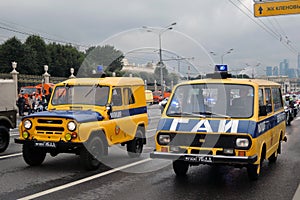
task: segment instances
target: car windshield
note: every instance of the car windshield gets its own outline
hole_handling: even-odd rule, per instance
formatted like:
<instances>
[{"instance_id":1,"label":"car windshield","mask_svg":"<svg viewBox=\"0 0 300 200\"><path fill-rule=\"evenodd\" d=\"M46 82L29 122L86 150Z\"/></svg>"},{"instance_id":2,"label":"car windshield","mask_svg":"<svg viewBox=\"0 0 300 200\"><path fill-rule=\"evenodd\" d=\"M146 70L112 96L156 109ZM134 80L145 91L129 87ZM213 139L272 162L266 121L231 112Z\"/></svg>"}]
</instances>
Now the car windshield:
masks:
<instances>
[{"instance_id":1,"label":"car windshield","mask_svg":"<svg viewBox=\"0 0 300 200\"><path fill-rule=\"evenodd\" d=\"M168 116L195 117L237 118L250 118L253 114L253 87L248 85L232 84L194 84L192 85L184 85L177 87L172 98L166 113Z\"/></svg>"},{"instance_id":2,"label":"car windshield","mask_svg":"<svg viewBox=\"0 0 300 200\"><path fill-rule=\"evenodd\" d=\"M103 106L107 104L109 93L109 87L107 86L95 85L73 85L71 86L68 85L64 86L60 86L56 87L53 93L52 101L52 105L58 105L73 104L90 105L94 105Z\"/></svg>"}]
</instances>

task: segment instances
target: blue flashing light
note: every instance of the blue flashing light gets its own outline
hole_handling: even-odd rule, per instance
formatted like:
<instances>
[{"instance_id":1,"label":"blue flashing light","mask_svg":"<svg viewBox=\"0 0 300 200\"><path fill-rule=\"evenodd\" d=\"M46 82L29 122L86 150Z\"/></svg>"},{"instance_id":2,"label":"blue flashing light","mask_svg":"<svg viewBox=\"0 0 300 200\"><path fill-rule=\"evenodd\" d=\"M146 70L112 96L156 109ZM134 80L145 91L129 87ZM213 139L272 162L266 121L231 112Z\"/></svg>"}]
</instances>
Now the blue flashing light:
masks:
<instances>
[{"instance_id":1,"label":"blue flashing light","mask_svg":"<svg viewBox=\"0 0 300 200\"><path fill-rule=\"evenodd\" d=\"M97 65L97 72L99 73L103 72L103 66L99 65L98 67Z\"/></svg>"},{"instance_id":2,"label":"blue flashing light","mask_svg":"<svg viewBox=\"0 0 300 200\"><path fill-rule=\"evenodd\" d=\"M215 65L215 71L218 72L227 72L228 70L228 69L227 65Z\"/></svg>"}]
</instances>

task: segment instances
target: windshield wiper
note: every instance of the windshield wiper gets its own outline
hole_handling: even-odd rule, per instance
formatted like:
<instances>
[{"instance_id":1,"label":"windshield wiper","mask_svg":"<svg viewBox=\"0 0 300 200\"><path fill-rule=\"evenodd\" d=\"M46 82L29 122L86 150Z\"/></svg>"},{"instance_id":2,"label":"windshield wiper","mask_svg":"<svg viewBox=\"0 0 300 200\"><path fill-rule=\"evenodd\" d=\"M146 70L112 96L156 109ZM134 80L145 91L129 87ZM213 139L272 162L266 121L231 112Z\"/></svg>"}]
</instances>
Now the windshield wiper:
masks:
<instances>
[{"instance_id":1,"label":"windshield wiper","mask_svg":"<svg viewBox=\"0 0 300 200\"><path fill-rule=\"evenodd\" d=\"M67 90L66 88L68 87L69 89L70 85L69 84L65 84L64 87L64 88L58 96L57 100L61 100L60 99L64 94L64 92L66 96Z\"/></svg>"},{"instance_id":2,"label":"windshield wiper","mask_svg":"<svg viewBox=\"0 0 300 200\"><path fill-rule=\"evenodd\" d=\"M86 97L91 93L91 92L95 90L95 89L98 85L99 84L94 84L90 90L83 96Z\"/></svg>"},{"instance_id":3,"label":"windshield wiper","mask_svg":"<svg viewBox=\"0 0 300 200\"><path fill-rule=\"evenodd\" d=\"M221 117L227 118L231 118L231 116L226 115L214 112L208 111L204 111L206 112L192 112L195 113L205 115L215 115Z\"/></svg>"},{"instance_id":4,"label":"windshield wiper","mask_svg":"<svg viewBox=\"0 0 300 200\"><path fill-rule=\"evenodd\" d=\"M200 117L204 118L207 116L200 114L202 113L198 114L197 114L193 112L194 113L184 112L177 112L173 113L169 113L168 116L187 116Z\"/></svg>"}]
</instances>

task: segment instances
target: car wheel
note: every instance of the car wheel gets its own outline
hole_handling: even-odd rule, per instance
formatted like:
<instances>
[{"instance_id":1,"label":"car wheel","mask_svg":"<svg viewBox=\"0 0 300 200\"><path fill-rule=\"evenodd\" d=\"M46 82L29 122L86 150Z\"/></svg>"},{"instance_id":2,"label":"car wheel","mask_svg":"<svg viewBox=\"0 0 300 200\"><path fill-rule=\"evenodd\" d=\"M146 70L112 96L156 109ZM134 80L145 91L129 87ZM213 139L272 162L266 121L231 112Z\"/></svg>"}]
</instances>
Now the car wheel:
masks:
<instances>
[{"instance_id":1,"label":"car wheel","mask_svg":"<svg viewBox=\"0 0 300 200\"><path fill-rule=\"evenodd\" d=\"M176 175L181 177L186 175L189 168L189 164L186 162L178 160L174 161L173 162L173 169Z\"/></svg>"},{"instance_id":2,"label":"car wheel","mask_svg":"<svg viewBox=\"0 0 300 200\"><path fill-rule=\"evenodd\" d=\"M136 133L135 138L127 143L127 149L128 155L132 158L136 158L140 156L143 150L143 143L144 145L143 138L143 131L140 129L138 129Z\"/></svg>"},{"instance_id":3,"label":"car wheel","mask_svg":"<svg viewBox=\"0 0 300 200\"><path fill-rule=\"evenodd\" d=\"M10 138L8 129L5 127L4 126L0 126L0 153L4 152L7 148L8 147Z\"/></svg>"},{"instance_id":4,"label":"car wheel","mask_svg":"<svg viewBox=\"0 0 300 200\"><path fill-rule=\"evenodd\" d=\"M100 137L94 137L90 140L89 140L87 144L82 149L80 153L80 157L81 163L86 170L94 170L98 169L101 163L101 158L102 160L105 154L105 148L104 143Z\"/></svg>"},{"instance_id":5,"label":"car wheel","mask_svg":"<svg viewBox=\"0 0 300 200\"><path fill-rule=\"evenodd\" d=\"M41 149L35 148L33 146L26 144L24 144L23 147L22 152L23 150L23 157L26 163L31 166L38 166L42 164L46 156L46 152Z\"/></svg>"}]
</instances>

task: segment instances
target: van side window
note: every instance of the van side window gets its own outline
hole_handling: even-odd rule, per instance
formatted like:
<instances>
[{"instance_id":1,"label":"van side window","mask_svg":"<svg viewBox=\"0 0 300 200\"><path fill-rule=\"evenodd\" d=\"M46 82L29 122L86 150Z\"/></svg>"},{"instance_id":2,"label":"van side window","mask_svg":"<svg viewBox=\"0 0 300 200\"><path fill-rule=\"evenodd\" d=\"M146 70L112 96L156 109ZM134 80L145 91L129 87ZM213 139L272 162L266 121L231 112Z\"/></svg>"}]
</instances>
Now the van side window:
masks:
<instances>
[{"instance_id":1,"label":"van side window","mask_svg":"<svg viewBox=\"0 0 300 200\"><path fill-rule=\"evenodd\" d=\"M119 88L114 88L112 92L112 106L121 106L122 104L122 96L121 89Z\"/></svg>"},{"instance_id":2,"label":"van side window","mask_svg":"<svg viewBox=\"0 0 300 200\"><path fill-rule=\"evenodd\" d=\"M259 106L263 106L264 104L263 91L264 90L260 88L258 91L259 102Z\"/></svg>"},{"instance_id":3,"label":"van side window","mask_svg":"<svg viewBox=\"0 0 300 200\"><path fill-rule=\"evenodd\" d=\"M274 105L274 111L276 111L282 108L283 106L282 96L281 93L280 88L272 88L273 101Z\"/></svg>"},{"instance_id":4,"label":"van side window","mask_svg":"<svg viewBox=\"0 0 300 200\"><path fill-rule=\"evenodd\" d=\"M135 103L135 99L132 91L131 88L125 88L123 89L124 99L124 105L134 104Z\"/></svg>"},{"instance_id":5,"label":"van side window","mask_svg":"<svg viewBox=\"0 0 300 200\"><path fill-rule=\"evenodd\" d=\"M272 102L271 93L271 89L269 88L265 88L265 97L267 109L267 113L273 112L272 111Z\"/></svg>"}]
</instances>

